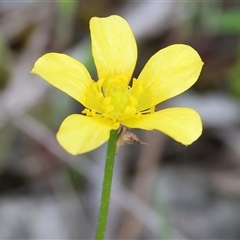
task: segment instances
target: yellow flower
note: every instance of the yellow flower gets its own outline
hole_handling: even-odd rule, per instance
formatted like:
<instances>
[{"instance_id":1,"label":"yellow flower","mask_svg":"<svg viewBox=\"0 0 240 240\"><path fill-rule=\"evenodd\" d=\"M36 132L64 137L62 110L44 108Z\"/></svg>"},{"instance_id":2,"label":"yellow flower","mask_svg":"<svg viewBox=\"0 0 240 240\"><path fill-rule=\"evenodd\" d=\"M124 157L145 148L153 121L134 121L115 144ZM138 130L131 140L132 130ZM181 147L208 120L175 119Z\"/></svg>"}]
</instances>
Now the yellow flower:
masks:
<instances>
[{"instance_id":1,"label":"yellow flower","mask_svg":"<svg viewBox=\"0 0 240 240\"><path fill-rule=\"evenodd\" d=\"M51 84L64 92L82 104L85 108L82 114L74 114L69 116L63 121L57 134L57 140L65 150L74 155L90 151L98 147L108 140L111 129L118 129L121 124L130 128L138 128L148 130L158 129L184 145L189 145L201 135L202 127L201 118L195 110L188 108L169 108L155 112L155 106L159 103L171 98L185 91L195 83L201 71L203 64L197 52L188 45L180 44L171 45L159 51L150 58L141 72L138 78L131 80L137 57L137 46L131 28L123 18L116 15L104 18L93 17L90 21L90 27L93 55L98 74L98 82L93 81L89 73L82 63L64 54L54 53L47 53L37 60L31 72L39 75Z\"/></svg>"}]
</instances>

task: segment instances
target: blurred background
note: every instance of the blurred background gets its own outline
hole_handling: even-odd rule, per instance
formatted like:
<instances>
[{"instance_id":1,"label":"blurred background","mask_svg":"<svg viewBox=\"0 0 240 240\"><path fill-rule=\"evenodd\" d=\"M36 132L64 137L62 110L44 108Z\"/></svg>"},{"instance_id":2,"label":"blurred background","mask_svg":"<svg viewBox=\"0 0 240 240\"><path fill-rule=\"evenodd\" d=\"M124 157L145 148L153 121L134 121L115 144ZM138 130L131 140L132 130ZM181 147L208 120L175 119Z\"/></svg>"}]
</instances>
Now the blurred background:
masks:
<instances>
[{"instance_id":1,"label":"blurred background","mask_svg":"<svg viewBox=\"0 0 240 240\"><path fill-rule=\"evenodd\" d=\"M107 239L240 239L240 101L240 1L211 1L89 1L0 1L0 239L93 239L95 235L105 158L106 145L89 153L74 157L65 152L56 142L55 135L61 123L68 114L81 112L82 107L73 99L52 87L39 77L29 73L36 59L47 52L63 52L78 59L87 66L93 78L97 79L96 70L92 59L89 32L89 19L94 16L102 17L117 14L125 18L133 29L138 46L139 56L134 76L137 77L149 57L162 48L175 43L189 44L197 50L205 63L200 78L191 90L163 103L162 107L180 106L191 107L197 110L203 118L204 130L202 136L191 146L185 147L157 131L147 131L133 130L146 145L126 145L121 148L116 159L107 234Z\"/></svg>"}]
</instances>

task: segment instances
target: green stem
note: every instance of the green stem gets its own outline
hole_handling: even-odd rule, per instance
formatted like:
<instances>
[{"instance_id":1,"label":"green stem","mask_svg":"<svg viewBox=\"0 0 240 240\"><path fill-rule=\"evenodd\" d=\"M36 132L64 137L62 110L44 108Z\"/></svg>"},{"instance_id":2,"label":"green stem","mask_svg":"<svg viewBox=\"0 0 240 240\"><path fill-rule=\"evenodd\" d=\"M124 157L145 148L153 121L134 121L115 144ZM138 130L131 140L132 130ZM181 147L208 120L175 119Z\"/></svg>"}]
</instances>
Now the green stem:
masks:
<instances>
[{"instance_id":1,"label":"green stem","mask_svg":"<svg viewBox=\"0 0 240 240\"><path fill-rule=\"evenodd\" d=\"M103 182L102 189L102 194L100 207L98 221L95 240L104 240L105 233L106 229L108 215L110 198L112 180L114 164L114 162L116 151L116 147L118 131L113 129L110 133L110 137L108 143L107 153L106 158L105 169Z\"/></svg>"}]
</instances>

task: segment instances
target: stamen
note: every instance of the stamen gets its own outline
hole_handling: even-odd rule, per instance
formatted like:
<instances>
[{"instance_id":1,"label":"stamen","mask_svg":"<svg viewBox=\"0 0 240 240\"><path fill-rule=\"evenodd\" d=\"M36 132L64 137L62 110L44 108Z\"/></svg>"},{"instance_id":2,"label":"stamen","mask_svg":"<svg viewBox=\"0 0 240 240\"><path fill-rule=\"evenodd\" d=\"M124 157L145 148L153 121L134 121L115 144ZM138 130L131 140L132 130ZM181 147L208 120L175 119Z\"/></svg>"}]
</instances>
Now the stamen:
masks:
<instances>
[{"instance_id":1,"label":"stamen","mask_svg":"<svg viewBox=\"0 0 240 240\"><path fill-rule=\"evenodd\" d=\"M111 101L111 97L105 97L103 102L104 106L105 106L109 105Z\"/></svg>"},{"instance_id":2,"label":"stamen","mask_svg":"<svg viewBox=\"0 0 240 240\"><path fill-rule=\"evenodd\" d=\"M127 106L124 111L125 116L126 115L130 115L131 113L131 107L129 106Z\"/></svg>"},{"instance_id":3,"label":"stamen","mask_svg":"<svg viewBox=\"0 0 240 240\"><path fill-rule=\"evenodd\" d=\"M139 119L142 114L139 112L134 116L138 119Z\"/></svg>"},{"instance_id":4,"label":"stamen","mask_svg":"<svg viewBox=\"0 0 240 240\"><path fill-rule=\"evenodd\" d=\"M84 114L88 115L90 112L90 110L86 108L82 111L82 114Z\"/></svg>"},{"instance_id":5,"label":"stamen","mask_svg":"<svg viewBox=\"0 0 240 240\"><path fill-rule=\"evenodd\" d=\"M106 113L109 113L114 110L114 109L113 105L110 105L106 107L105 110Z\"/></svg>"},{"instance_id":6,"label":"stamen","mask_svg":"<svg viewBox=\"0 0 240 240\"><path fill-rule=\"evenodd\" d=\"M118 129L120 125L120 124L121 123L117 122L113 125L113 129Z\"/></svg>"},{"instance_id":7,"label":"stamen","mask_svg":"<svg viewBox=\"0 0 240 240\"><path fill-rule=\"evenodd\" d=\"M96 116L96 110L94 108L91 112L91 116L94 117Z\"/></svg>"},{"instance_id":8,"label":"stamen","mask_svg":"<svg viewBox=\"0 0 240 240\"><path fill-rule=\"evenodd\" d=\"M131 102L131 106L135 107L136 105L137 107L138 102L136 98L130 95L129 98L129 99Z\"/></svg>"}]
</instances>

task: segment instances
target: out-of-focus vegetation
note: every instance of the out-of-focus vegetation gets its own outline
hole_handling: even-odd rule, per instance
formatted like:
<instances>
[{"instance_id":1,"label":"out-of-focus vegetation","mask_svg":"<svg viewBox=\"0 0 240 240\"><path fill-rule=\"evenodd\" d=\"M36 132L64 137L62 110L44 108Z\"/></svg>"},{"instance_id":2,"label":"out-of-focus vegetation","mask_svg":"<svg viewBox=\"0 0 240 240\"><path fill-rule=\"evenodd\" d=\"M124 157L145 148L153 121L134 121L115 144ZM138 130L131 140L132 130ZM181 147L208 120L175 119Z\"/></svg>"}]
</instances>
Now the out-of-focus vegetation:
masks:
<instances>
[{"instance_id":1,"label":"out-of-focus vegetation","mask_svg":"<svg viewBox=\"0 0 240 240\"><path fill-rule=\"evenodd\" d=\"M198 81L190 91L159 106L161 108L168 106L180 106L193 107L202 115L204 130L202 137L190 147L182 146L158 132L143 132L139 130L134 131L147 145L136 145L124 146L120 149L116 162L107 237L113 239L240 239L240 207L240 133L239 126L240 102L240 3L226 0L217 2L181 1L35 1L0 1L0 239L35 239L40 238L71 239L93 239L95 230L99 204L106 145L90 153L74 157L67 154L56 142L55 134L64 118L70 114L81 112L82 106L69 97L50 86L37 76L31 75L30 71L36 59L45 53L54 51L66 53L78 59L86 65L94 79L98 79L92 57L88 24L91 17L96 16L102 17L117 13L127 19L133 30L138 44L139 58L134 74L136 78L150 56L162 48L175 43L185 43L191 45L198 51L204 62L204 68Z\"/></svg>"}]
</instances>

